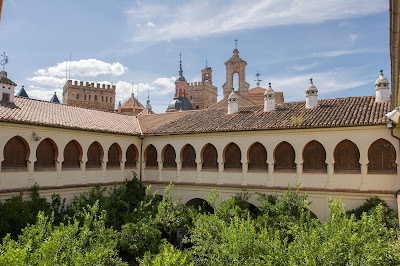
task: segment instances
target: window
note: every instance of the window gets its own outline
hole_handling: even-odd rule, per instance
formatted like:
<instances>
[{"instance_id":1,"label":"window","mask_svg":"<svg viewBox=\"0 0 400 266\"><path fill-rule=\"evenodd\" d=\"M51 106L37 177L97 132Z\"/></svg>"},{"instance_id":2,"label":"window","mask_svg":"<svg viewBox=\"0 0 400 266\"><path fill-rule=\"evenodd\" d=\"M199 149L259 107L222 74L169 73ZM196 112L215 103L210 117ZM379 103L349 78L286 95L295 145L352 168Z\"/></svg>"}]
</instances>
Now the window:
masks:
<instances>
[{"instance_id":1,"label":"window","mask_svg":"<svg viewBox=\"0 0 400 266\"><path fill-rule=\"evenodd\" d=\"M36 154L37 160L34 165L35 169L39 168L54 168L55 166L55 161L57 157L57 153L55 144L51 139L47 138L40 142L40 143L36 150Z\"/></svg>"},{"instance_id":2,"label":"window","mask_svg":"<svg viewBox=\"0 0 400 266\"><path fill-rule=\"evenodd\" d=\"M80 163L82 156L82 149L78 142L74 140L71 140L66 146L64 150L64 160L62 164L63 169L64 168L80 168Z\"/></svg>"},{"instance_id":3,"label":"window","mask_svg":"<svg viewBox=\"0 0 400 266\"><path fill-rule=\"evenodd\" d=\"M196 158L196 154L194 149L192 145L189 144L185 146L182 152L182 168L196 168L196 161L195 163Z\"/></svg>"},{"instance_id":4,"label":"window","mask_svg":"<svg viewBox=\"0 0 400 266\"><path fill-rule=\"evenodd\" d=\"M114 98L110 97L110 103L112 103L112 99Z\"/></svg>"},{"instance_id":5,"label":"window","mask_svg":"<svg viewBox=\"0 0 400 266\"><path fill-rule=\"evenodd\" d=\"M101 97L101 102L104 102L104 96Z\"/></svg>"},{"instance_id":6,"label":"window","mask_svg":"<svg viewBox=\"0 0 400 266\"><path fill-rule=\"evenodd\" d=\"M146 167L156 167L158 166L157 157L157 152L156 148L152 145L150 145L147 147L146 156Z\"/></svg>"},{"instance_id":7,"label":"window","mask_svg":"<svg viewBox=\"0 0 400 266\"><path fill-rule=\"evenodd\" d=\"M334 153L334 158L335 162L334 167L335 172L340 171L360 172L360 162L359 164L360 154L358 148L352 141L346 139L346 140L341 141L335 148Z\"/></svg>"},{"instance_id":8,"label":"window","mask_svg":"<svg viewBox=\"0 0 400 266\"><path fill-rule=\"evenodd\" d=\"M177 164L176 163L176 154L174 148L170 145L168 144L164 149L163 155L164 165L163 163L164 168L176 168Z\"/></svg>"},{"instance_id":9,"label":"window","mask_svg":"<svg viewBox=\"0 0 400 266\"><path fill-rule=\"evenodd\" d=\"M97 95L94 96L94 101L97 101Z\"/></svg>"},{"instance_id":10,"label":"window","mask_svg":"<svg viewBox=\"0 0 400 266\"><path fill-rule=\"evenodd\" d=\"M2 96L2 101L10 101L10 94L8 93L4 93L3 91Z\"/></svg>"},{"instance_id":11,"label":"window","mask_svg":"<svg viewBox=\"0 0 400 266\"><path fill-rule=\"evenodd\" d=\"M225 161L224 168L227 169L240 169L242 168L241 157L241 152L239 147L234 143L231 143L226 147L224 157L225 157Z\"/></svg>"},{"instance_id":12,"label":"window","mask_svg":"<svg viewBox=\"0 0 400 266\"><path fill-rule=\"evenodd\" d=\"M202 157L202 168L205 169L216 169L218 168L217 155L217 151L213 144L208 144L203 148Z\"/></svg>"},{"instance_id":13,"label":"window","mask_svg":"<svg viewBox=\"0 0 400 266\"><path fill-rule=\"evenodd\" d=\"M101 162L103 155L103 150L101 146L98 142L93 142L90 146L88 150L87 157L88 155L88 160L86 164L86 167L89 168L100 168L101 166Z\"/></svg>"},{"instance_id":14,"label":"window","mask_svg":"<svg viewBox=\"0 0 400 266\"><path fill-rule=\"evenodd\" d=\"M91 95L89 95L89 101L91 101Z\"/></svg>"},{"instance_id":15,"label":"window","mask_svg":"<svg viewBox=\"0 0 400 266\"><path fill-rule=\"evenodd\" d=\"M87 95L85 93L84 98L84 100L87 100Z\"/></svg>"},{"instance_id":16,"label":"window","mask_svg":"<svg viewBox=\"0 0 400 266\"><path fill-rule=\"evenodd\" d=\"M325 164L326 156L326 152L322 144L317 141L313 140L314 141L311 141L304 147L303 152L303 170L306 171L318 170L319 171L326 171L327 167L326 162Z\"/></svg>"},{"instance_id":17,"label":"window","mask_svg":"<svg viewBox=\"0 0 400 266\"><path fill-rule=\"evenodd\" d=\"M122 154L121 155L121 150L120 146L116 143L115 143L111 145L108 151L108 158L107 167L111 167L118 168L120 167L120 163Z\"/></svg>"},{"instance_id":18,"label":"window","mask_svg":"<svg viewBox=\"0 0 400 266\"><path fill-rule=\"evenodd\" d=\"M250 147L250 148L248 156L249 162L248 166L249 170L267 170L267 152L265 148L261 143L257 142Z\"/></svg>"},{"instance_id":19,"label":"window","mask_svg":"<svg viewBox=\"0 0 400 266\"><path fill-rule=\"evenodd\" d=\"M137 147L136 149L135 145L131 144L128 148L126 152L126 159L125 166L128 167L136 167L137 155Z\"/></svg>"},{"instance_id":20,"label":"window","mask_svg":"<svg viewBox=\"0 0 400 266\"><path fill-rule=\"evenodd\" d=\"M79 93L76 94L76 99L79 100Z\"/></svg>"},{"instance_id":21,"label":"window","mask_svg":"<svg viewBox=\"0 0 400 266\"><path fill-rule=\"evenodd\" d=\"M108 102L108 97L106 97L106 102Z\"/></svg>"},{"instance_id":22,"label":"window","mask_svg":"<svg viewBox=\"0 0 400 266\"><path fill-rule=\"evenodd\" d=\"M392 144L388 141L384 139L378 139L369 147L368 154L369 163L368 164L368 172L380 172L395 173L397 172L396 155L396 151Z\"/></svg>"},{"instance_id":23,"label":"window","mask_svg":"<svg viewBox=\"0 0 400 266\"><path fill-rule=\"evenodd\" d=\"M275 171L295 171L296 169L295 156L295 152L292 146L292 145L285 141L283 142L282 142L276 147L274 157L275 161L275 165L274 166Z\"/></svg>"},{"instance_id":24,"label":"window","mask_svg":"<svg viewBox=\"0 0 400 266\"><path fill-rule=\"evenodd\" d=\"M22 138L18 136L14 136L16 137L11 138L6 144L4 148L4 160L1 164L2 169L13 169L11 168L26 169L27 167L27 160L29 157L29 148L27 145L26 141Z\"/></svg>"}]
</instances>

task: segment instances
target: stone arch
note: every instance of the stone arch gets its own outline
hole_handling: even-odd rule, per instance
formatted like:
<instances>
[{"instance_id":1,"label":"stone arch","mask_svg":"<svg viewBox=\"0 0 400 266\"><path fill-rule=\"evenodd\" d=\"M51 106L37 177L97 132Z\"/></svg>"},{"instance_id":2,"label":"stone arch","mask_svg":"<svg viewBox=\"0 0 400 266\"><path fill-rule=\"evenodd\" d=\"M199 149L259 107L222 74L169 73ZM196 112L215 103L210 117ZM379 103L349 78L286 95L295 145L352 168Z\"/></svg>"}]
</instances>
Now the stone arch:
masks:
<instances>
[{"instance_id":1,"label":"stone arch","mask_svg":"<svg viewBox=\"0 0 400 266\"><path fill-rule=\"evenodd\" d=\"M319 142L315 140L311 140L313 141L308 142L303 149L303 171L325 171L325 173L327 169L326 158L326 152L324 146Z\"/></svg>"},{"instance_id":2,"label":"stone arch","mask_svg":"<svg viewBox=\"0 0 400 266\"><path fill-rule=\"evenodd\" d=\"M292 145L285 141L283 141L277 145L274 152L274 170L277 171L295 171L296 169L295 156L295 151Z\"/></svg>"},{"instance_id":3,"label":"stone arch","mask_svg":"<svg viewBox=\"0 0 400 266\"><path fill-rule=\"evenodd\" d=\"M214 208L205 200L201 198L194 198L190 200L184 205L189 206L191 206L203 213L207 213L214 214Z\"/></svg>"},{"instance_id":4,"label":"stone arch","mask_svg":"<svg viewBox=\"0 0 400 266\"><path fill-rule=\"evenodd\" d=\"M6 144L3 151L4 159L1 165L1 169L27 169L27 162L29 158L30 154L30 149L29 145L25 139L20 136L15 136L9 140Z\"/></svg>"},{"instance_id":5,"label":"stone arch","mask_svg":"<svg viewBox=\"0 0 400 266\"><path fill-rule=\"evenodd\" d=\"M133 144L132 144L127 148L126 153L126 159L125 166L128 167L136 167L138 155L138 151L137 147Z\"/></svg>"},{"instance_id":6,"label":"stone arch","mask_svg":"<svg viewBox=\"0 0 400 266\"><path fill-rule=\"evenodd\" d=\"M108 155L107 168L118 168L120 167L120 163L122 159L122 150L118 143L114 143L109 147L108 151Z\"/></svg>"},{"instance_id":7,"label":"stone arch","mask_svg":"<svg viewBox=\"0 0 400 266\"><path fill-rule=\"evenodd\" d=\"M156 167L158 166L157 155L157 149L151 144L146 147L144 155L146 163L146 167Z\"/></svg>"},{"instance_id":8,"label":"stone arch","mask_svg":"<svg viewBox=\"0 0 400 266\"><path fill-rule=\"evenodd\" d=\"M55 168L55 164L58 157L58 148L56 144L52 139L48 138L45 139L41 141L36 149L36 161L34 165L35 169L48 168Z\"/></svg>"},{"instance_id":9,"label":"stone arch","mask_svg":"<svg viewBox=\"0 0 400 266\"><path fill-rule=\"evenodd\" d=\"M240 169L242 168L241 157L241 151L238 145L232 142L225 147L223 152L224 164L224 169Z\"/></svg>"},{"instance_id":10,"label":"stone arch","mask_svg":"<svg viewBox=\"0 0 400 266\"><path fill-rule=\"evenodd\" d=\"M368 150L368 161L369 159L368 168L368 173L378 172L395 173L397 172L396 155L396 151L393 145L388 141L382 138L380 138L371 144Z\"/></svg>"},{"instance_id":11,"label":"stone arch","mask_svg":"<svg viewBox=\"0 0 400 266\"><path fill-rule=\"evenodd\" d=\"M176 154L175 150L172 145L168 144L163 148L162 153L162 159L164 163L163 166L165 168L175 168L177 167L176 160Z\"/></svg>"},{"instance_id":12,"label":"stone arch","mask_svg":"<svg viewBox=\"0 0 400 266\"><path fill-rule=\"evenodd\" d=\"M217 150L213 144L207 143L202 149L201 153L202 165L202 169L218 169L218 154Z\"/></svg>"},{"instance_id":13,"label":"stone arch","mask_svg":"<svg viewBox=\"0 0 400 266\"><path fill-rule=\"evenodd\" d=\"M345 171L354 172L360 172L360 162L359 164L360 157L360 153L358 148L356 144L353 142L347 139L345 139L336 145L334 152L334 168L335 172Z\"/></svg>"},{"instance_id":14,"label":"stone arch","mask_svg":"<svg viewBox=\"0 0 400 266\"><path fill-rule=\"evenodd\" d=\"M180 157L181 159L182 164L182 168L195 168L197 167L196 160L196 154L195 150L193 146L189 144L187 144L182 148Z\"/></svg>"},{"instance_id":15,"label":"stone arch","mask_svg":"<svg viewBox=\"0 0 400 266\"><path fill-rule=\"evenodd\" d=\"M265 146L258 142L254 142L249 148L247 154L248 164L248 168L250 171L253 170L266 170L268 169L267 158L267 151L265 147Z\"/></svg>"},{"instance_id":16,"label":"stone arch","mask_svg":"<svg viewBox=\"0 0 400 266\"><path fill-rule=\"evenodd\" d=\"M104 151L103 148L99 142L95 141L89 146L87 154L88 160L86 164L86 167L89 168L99 168L101 167L101 163L103 159L104 155Z\"/></svg>"},{"instance_id":17,"label":"stone arch","mask_svg":"<svg viewBox=\"0 0 400 266\"><path fill-rule=\"evenodd\" d=\"M83 151L81 146L78 141L74 140L72 140L65 146L64 151L64 160L62 164L62 168L80 168L80 162L82 161Z\"/></svg>"}]
</instances>

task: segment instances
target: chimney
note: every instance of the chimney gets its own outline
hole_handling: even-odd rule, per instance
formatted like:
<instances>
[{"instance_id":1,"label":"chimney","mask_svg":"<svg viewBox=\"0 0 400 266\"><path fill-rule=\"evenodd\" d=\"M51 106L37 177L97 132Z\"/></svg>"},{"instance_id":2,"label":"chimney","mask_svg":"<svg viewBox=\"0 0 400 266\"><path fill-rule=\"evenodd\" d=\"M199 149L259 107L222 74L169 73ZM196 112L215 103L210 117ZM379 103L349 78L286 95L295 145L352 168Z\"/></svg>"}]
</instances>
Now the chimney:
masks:
<instances>
[{"instance_id":1,"label":"chimney","mask_svg":"<svg viewBox=\"0 0 400 266\"><path fill-rule=\"evenodd\" d=\"M232 88L232 93L229 95L228 100L228 114L238 113L238 96L234 90L234 88Z\"/></svg>"},{"instance_id":2,"label":"chimney","mask_svg":"<svg viewBox=\"0 0 400 266\"><path fill-rule=\"evenodd\" d=\"M376 93L375 102L386 102L390 101L390 92L389 83L388 79L383 76L383 71L382 69L380 75L378 78L375 82L375 89Z\"/></svg>"},{"instance_id":3,"label":"chimney","mask_svg":"<svg viewBox=\"0 0 400 266\"><path fill-rule=\"evenodd\" d=\"M269 87L267 89L264 94L264 112L274 111L275 109L275 93L271 86L271 83L269 83Z\"/></svg>"},{"instance_id":4,"label":"chimney","mask_svg":"<svg viewBox=\"0 0 400 266\"><path fill-rule=\"evenodd\" d=\"M310 77L310 83L306 90L306 108L313 108L318 106L318 91L316 87L314 86L312 77L311 79Z\"/></svg>"}]
</instances>

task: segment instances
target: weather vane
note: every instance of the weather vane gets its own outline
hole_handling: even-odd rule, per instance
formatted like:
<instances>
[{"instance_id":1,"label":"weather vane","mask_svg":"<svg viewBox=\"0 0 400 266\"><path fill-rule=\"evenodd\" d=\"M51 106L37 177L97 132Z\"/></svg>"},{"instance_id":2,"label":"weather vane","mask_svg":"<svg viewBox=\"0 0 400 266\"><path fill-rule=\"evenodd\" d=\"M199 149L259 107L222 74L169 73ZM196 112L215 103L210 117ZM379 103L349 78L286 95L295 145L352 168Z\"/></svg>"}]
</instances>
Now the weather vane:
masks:
<instances>
[{"instance_id":1,"label":"weather vane","mask_svg":"<svg viewBox=\"0 0 400 266\"><path fill-rule=\"evenodd\" d=\"M234 41L235 43L235 49L237 49L238 40L237 37Z\"/></svg>"},{"instance_id":2,"label":"weather vane","mask_svg":"<svg viewBox=\"0 0 400 266\"><path fill-rule=\"evenodd\" d=\"M3 67L3 72L4 70L5 64L9 63L8 62L8 56L6 56L5 51L1 56L4 58L0 61L0 65L4 66Z\"/></svg>"},{"instance_id":3,"label":"weather vane","mask_svg":"<svg viewBox=\"0 0 400 266\"><path fill-rule=\"evenodd\" d=\"M253 81L258 81L256 82L257 86L259 86L261 81L263 80L259 79L260 74L261 75L258 71L258 69L256 75L257 79Z\"/></svg>"}]
</instances>

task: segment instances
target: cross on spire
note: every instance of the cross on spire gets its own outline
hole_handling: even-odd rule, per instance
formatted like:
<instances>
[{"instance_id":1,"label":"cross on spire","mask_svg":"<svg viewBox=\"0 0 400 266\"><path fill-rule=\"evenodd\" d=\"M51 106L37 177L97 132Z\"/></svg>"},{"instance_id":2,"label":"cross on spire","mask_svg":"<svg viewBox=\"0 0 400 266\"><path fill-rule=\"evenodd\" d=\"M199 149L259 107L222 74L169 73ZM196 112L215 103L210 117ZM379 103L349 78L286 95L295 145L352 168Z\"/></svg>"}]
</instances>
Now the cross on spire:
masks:
<instances>
[{"instance_id":1,"label":"cross on spire","mask_svg":"<svg viewBox=\"0 0 400 266\"><path fill-rule=\"evenodd\" d=\"M2 54L0 55L4 58L0 61L0 65L4 66L3 67L3 72L4 70L5 64L9 63L8 62L8 56L6 56L5 52Z\"/></svg>"},{"instance_id":2,"label":"cross on spire","mask_svg":"<svg viewBox=\"0 0 400 266\"><path fill-rule=\"evenodd\" d=\"M238 40L237 37L234 41L235 43L235 49L237 49Z\"/></svg>"}]
</instances>

